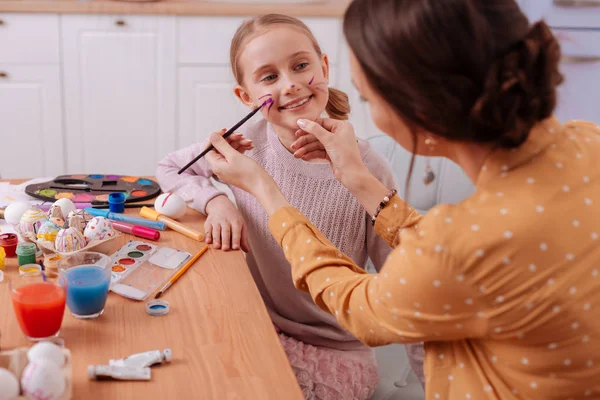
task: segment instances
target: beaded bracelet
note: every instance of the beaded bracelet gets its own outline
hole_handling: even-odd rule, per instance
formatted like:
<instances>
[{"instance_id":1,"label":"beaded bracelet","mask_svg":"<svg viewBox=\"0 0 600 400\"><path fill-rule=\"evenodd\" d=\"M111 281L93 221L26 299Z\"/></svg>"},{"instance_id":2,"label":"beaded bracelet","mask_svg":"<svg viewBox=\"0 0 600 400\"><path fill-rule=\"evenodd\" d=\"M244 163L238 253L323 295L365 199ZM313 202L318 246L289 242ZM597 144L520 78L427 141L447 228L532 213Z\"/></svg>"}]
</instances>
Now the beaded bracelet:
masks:
<instances>
[{"instance_id":1,"label":"beaded bracelet","mask_svg":"<svg viewBox=\"0 0 600 400\"><path fill-rule=\"evenodd\" d=\"M397 194L397 190L396 189L392 189L390 193L386 196L383 199L379 204L376 210L376 211L372 217L372 225L375 225L376 218L389 202L391 198Z\"/></svg>"}]
</instances>

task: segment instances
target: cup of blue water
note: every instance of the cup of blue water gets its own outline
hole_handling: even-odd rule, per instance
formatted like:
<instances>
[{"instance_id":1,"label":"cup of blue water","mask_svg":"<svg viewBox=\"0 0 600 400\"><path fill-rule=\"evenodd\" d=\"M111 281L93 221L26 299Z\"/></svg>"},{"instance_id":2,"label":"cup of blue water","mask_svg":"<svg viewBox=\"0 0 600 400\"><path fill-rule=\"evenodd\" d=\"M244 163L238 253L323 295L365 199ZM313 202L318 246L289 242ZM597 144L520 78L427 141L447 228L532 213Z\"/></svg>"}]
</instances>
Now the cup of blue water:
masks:
<instances>
[{"instance_id":1,"label":"cup of blue water","mask_svg":"<svg viewBox=\"0 0 600 400\"><path fill-rule=\"evenodd\" d=\"M59 275L64 277L67 284L67 305L73 316L82 319L90 319L97 318L103 313L109 289L111 278L110 258L103 254L95 252L80 252L75 254L64 257L58 262Z\"/></svg>"}]
</instances>

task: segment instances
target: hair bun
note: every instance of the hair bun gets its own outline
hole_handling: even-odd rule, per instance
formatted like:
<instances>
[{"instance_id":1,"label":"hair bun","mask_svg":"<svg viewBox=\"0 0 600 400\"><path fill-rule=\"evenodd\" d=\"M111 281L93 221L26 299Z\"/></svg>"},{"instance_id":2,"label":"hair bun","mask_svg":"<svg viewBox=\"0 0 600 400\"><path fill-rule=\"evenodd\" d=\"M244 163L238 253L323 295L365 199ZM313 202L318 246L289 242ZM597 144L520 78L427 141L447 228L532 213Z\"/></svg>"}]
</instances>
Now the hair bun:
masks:
<instances>
[{"instance_id":1,"label":"hair bun","mask_svg":"<svg viewBox=\"0 0 600 400\"><path fill-rule=\"evenodd\" d=\"M526 37L509 48L491 67L484 83L483 93L476 101L470 112L470 125L473 139L482 142L496 142L504 148L513 148L519 146L527 139L529 132L535 123L551 116L556 104L556 87L564 80L558 69L560 58L560 45L545 22L539 21L531 27Z\"/></svg>"}]
</instances>

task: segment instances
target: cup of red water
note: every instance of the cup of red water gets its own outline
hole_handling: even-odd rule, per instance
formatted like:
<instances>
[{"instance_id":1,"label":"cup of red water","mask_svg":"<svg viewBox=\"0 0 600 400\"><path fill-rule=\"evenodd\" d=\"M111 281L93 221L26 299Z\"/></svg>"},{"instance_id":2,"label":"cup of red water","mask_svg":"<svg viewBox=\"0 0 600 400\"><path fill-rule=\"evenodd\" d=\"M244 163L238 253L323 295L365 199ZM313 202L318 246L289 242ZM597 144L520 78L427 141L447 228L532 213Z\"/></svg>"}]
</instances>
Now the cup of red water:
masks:
<instances>
[{"instance_id":1,"label":"cup of red water","mask_svg":"<svg viewBox=\"0 0 600 400\"><path fill-rule=\"evenodd\" d=\"M103 313L109 289L111 277L111 266L109 257L103 254L95 252L80 252L67 256L58 261L59 278L63 278L67 283L67 305L72 314L77 318L86 319L96 318Z\"/></svg>"},{"instance_id":2,"label":"cup of red water","mask_svg":"<svg viewBox=\"0 0 600 400\"><path fill-rule=\"evenodd\" d=\"M39 271L27 274L13 278L8 282L13 306L19 325L28 340L37 341L54 337L58 335L63 320L66 298L66 282L60 278L56 279L49 279Z\"/></svg>"}]
</instances>

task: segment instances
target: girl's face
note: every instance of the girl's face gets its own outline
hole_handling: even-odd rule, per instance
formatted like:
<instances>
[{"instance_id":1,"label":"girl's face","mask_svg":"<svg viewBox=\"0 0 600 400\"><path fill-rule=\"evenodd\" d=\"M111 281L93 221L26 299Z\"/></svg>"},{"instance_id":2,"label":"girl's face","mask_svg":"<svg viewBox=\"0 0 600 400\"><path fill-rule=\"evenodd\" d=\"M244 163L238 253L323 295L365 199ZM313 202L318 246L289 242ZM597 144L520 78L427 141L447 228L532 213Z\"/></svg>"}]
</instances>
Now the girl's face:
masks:
<instances>
[{"instance_id":1,"label":"girl's face","mask_svg":"<svg viewBox=\"0 0 600 400\"><path fill-rule=\"evenodd\" d=\"M294 131L298 129L296 121L300 118L314 120L322 114L328 101L328 75L329 69L327 56L317 54L310 39L296 28L283 25L269 28L263 33L251 40L245 47L239 59L240 66L243 72L243 86L239 85L235 88L235 93L247 106L259 106L267 100L270 104L263 107L262 114L271 123Z\"/></svg>"}]
</instances>

